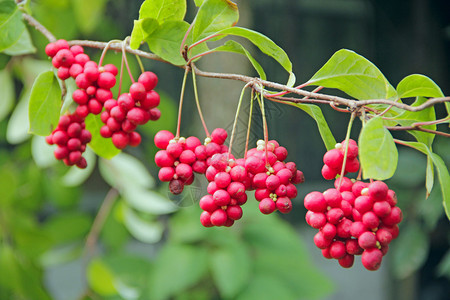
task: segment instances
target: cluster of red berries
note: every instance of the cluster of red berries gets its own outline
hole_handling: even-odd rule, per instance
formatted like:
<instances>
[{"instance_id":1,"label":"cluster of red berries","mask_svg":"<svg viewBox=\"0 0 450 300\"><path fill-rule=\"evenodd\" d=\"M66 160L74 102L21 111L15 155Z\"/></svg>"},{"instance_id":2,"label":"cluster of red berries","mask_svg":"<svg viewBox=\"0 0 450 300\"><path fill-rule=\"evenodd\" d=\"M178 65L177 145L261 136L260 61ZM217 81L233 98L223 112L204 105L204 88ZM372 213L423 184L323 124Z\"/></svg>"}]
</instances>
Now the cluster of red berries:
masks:
<instances>
[{"instance_id":1,"label":"cluster of red berries","mask_svg":"<svg viewBox=\"0 0 450 300\"><path fill-rule=\"evenodd\" d=\"M323 192L313 191L304 197L304 205L308 211L305 218L308 225L320 230L314 237L314 244L321 249L324 257L329 259L333 258L337 260L342 267L349 268L354 264L354 255L361 255L361 261L364 267L369 270L376 270L380 267L383 256L387 253L389 243L398 236L399 230L398 224L402 219L402 210L396 206L397 202L396 194L383 181L375 181L369 184L358 180L352 180L346 177L340 177L335 180L334 187Z\"/></svg>"},{"instance_id":2,"label":"cluster of red berries","mask_svg":"<svg viewBox=\"0 0 450 300\"><path fill-rule=\"evenodd\" d=\"M287 149L274 140L269 141L266 147L264 140L258 140L256 148L250 149L247 154L245 165L251 179L252 185L252 189L255 189L255 197L259 202L259 209L264 214L269 214L277 210L283 213L289 213L292 209L292 204L291 199L297 197L297 189L294 184L298 184L304 182L304 174L299 170L294 162L283 162L287 157L288 153Z\"/></svg>"},{"instance_id":3,"label":"cluster of red berries","mask_svg":"<svg viewBox=\"0 0 450 300\"><path fill-rule=\"evenodd\" d=\"M111 98L104 103L105 111L102 112L101 119L104 124L100 130L101 136L105 138L111 138L113 143L118 149L122 149L129 145L134 147L139 145L141 141L141 136L135 131L138 125L144 125L150 120L155 121L159 119L161 115L160 111L157 107L160 102L160 97L158 93L152 89L156 87L158 80L157 76L152 72L143 72L139 77L138 82L135 82L130 86L129 93L124 93L119 96L117 100Z\"/></svg>"},{"instance_id":4,"label":"cluster of red berries","mask_svg":"<svg viewBox=\"0 0 450 300\"><path fill-rule=\"evenodd\" d=\"M145 72L140 75L138 82L134 82L130 87L129 93L125 93L119 96L117 100L113 99L111 89L115 86L118 69L112 64L107 64L99 67L96 62L92 61L81 46L75 45L70 47L67 41L62 40L47 44L45 50L46 54L52 58L52 64L57 70L57 75L62 81L72 77L79 88L73 92L72 97L77 106L73 115L82 125L87 116L91 113L96 115L100 114L105 106L105 110L101 115L101 119L105 125L101 128L100 133L105 138L112 138L112 142L117 148L122 149L128 145L133 146L140 145L141 137L135 130L137 126L144 124L151 120L159 120L161 113L157 107L161 101L158 93L153 90L157 86L158 78L153 72ZM56 150L54 156L58 159L65 158L63 150ZM50 143L52 140L51 136L59 130L57 129L47 139ZM82 166L86 163L78 164L74 163L78 166Z\"/></svg>"},{"instance_id":5,"label":"cluster of red berries","mask_svg":"<svg viewBox=\"0 0 450 300\"><path fill-rule=\"evenodd\" d=\"M330 180L334 179L337 175L341 173L341 169L344 162L345 151L347 142L343 141L344 142L336 144L335 149L332 149L326 152L323 158L324 165L322 169L322 175L326 180ZM360 169L360 164L357 158L358 154L358 148L357 143L353 140L349 138L347 153L345 161L345 165L344 174L356 172Z\"/></svg>"},{"instance_id":6,"label":"cluster of red berries","mask_svg":"<svg viewBox=\"0 0 450 300\"><path fill-rule=\"evenodd\" d=\"M200 140L196 137L192 136L187 138L181 137L176 139L173 134L166 130L159 131L154 137L155 145L161 150L156 153L155 158L156 165L161 168L158 174L159 179L164 182L169 182L169 189L174 194L180 194L186 185L190 185L194 180L194 172L202 174L206 172L211 160L211 157L215 154L228 152L227 146L223 145L227 137L226 131L221 128L217 128L212 132L211 137L205 140L206 145L202 145Z\"/></svg>"},{"instance_id":7,"label":"cluster of red berries","mask_svg":"<svg viewBox=\"0 0 450 300\"><path fill-rule=\"evenodd\" d=\"M54 151L54 156L59 160L63 160L64 163L69 166L75 165L80 168L84 169L88 165L85 159L82 155L86 148L86 144L91 141L91 134L85 127L84 119L75 114L67 114L61 116L57 128L50 135L46 137L46 142L51 145L55 144L57 147Z\"/></svg>"}]
</instances>

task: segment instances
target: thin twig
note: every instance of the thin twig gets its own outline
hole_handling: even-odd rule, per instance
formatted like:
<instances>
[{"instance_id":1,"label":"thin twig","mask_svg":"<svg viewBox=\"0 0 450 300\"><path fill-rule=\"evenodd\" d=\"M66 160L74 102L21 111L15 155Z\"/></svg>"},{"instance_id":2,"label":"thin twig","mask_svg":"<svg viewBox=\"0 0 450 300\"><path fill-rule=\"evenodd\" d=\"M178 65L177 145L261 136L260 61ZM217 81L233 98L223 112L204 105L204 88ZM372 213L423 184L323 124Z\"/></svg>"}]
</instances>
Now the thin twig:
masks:
<instances>
[{"instance_id":1,"label":"thin twig","mask_svg":"<svg viewBox=\"0 0 450 300\"><path fill-rule=\"evenodd\" d=\"M28 23L28 24L32 26L38 31L44 35L49 41L50 42L54 42L57 40L55 36L45 27L39 22L30 15L26 13L23 13L22 16Z\"/></svg>"},{"instance_id":2,"label":"thin twig","mask_svg":"<svg viewBox=\"0 0 450 300\"><path fill-rule=\"evenodd\" d=\"M405 131L409 130L420 131L438 135L446 137L450 137L450 134L434 130L424 128L420 127L412 126L394 126L392 127L386 127L388 130L393 131Z\"/></svg>"}]
</instances>

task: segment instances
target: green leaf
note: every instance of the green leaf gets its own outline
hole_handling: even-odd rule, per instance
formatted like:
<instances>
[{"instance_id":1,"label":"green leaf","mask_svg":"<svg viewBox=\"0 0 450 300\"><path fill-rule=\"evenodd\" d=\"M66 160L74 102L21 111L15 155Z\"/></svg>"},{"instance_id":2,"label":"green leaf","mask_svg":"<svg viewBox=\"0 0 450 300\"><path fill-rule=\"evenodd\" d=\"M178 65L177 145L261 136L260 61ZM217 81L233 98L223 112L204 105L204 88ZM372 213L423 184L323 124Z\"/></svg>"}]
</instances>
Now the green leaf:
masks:
<instances>
[{"instance_id":1,"label":"green leaf","mask_svg":"<svg viewBox=\"0 0 450 300\"><path fill-rule=\"evenodd\" d=\"M260 49L263 53L273 58L290 74L287 85L289 86L293 86L295 82L295 76L292 72L292 64L289 58L284 50L273 42L272 40L262 34L252 30L246 28L236 27L226 28L216 33L224 36L233 35L242 37L247 39Z\"/></svg>"},{"instance_id":2,"label":"green leaf","mask_svg":"<svg viewBox=\"0 0 450 300\"><path fill-rule=\"evenodd\" d=\"M114 276L110 268L101 260L101 259L97 258L92 260L88 267L87 272L87 280L92 290L99 294L103 296L111 296L117 294L117 290L114 285Z\"/></svg>"},{"instance_id":3,"label":"green leaf","mask_svg":"<svg viewBox=\"0 0 450 300\"><path fill-rule=\"evenodd\" d=\"M186 0L147 0L142 3L139 13L139 19L148 18L152 18L157 20L161 24L167 21L182 21L186 13Z\"/></svg>"},{"instance_id":4,"label":"green leaf","mask_svg":"<svg viewBox=\"0 0 450 300\"><path fill-rule=\"evenodd\" d=\"M196 6L199 7L202 5L205 0L194 0Z\"/></svg>"},{"instance_id":5,"label":"green leaf","mask_svg":"<svg viewBox=\"0 0 450 300\"><path fill-rule=\"evenodd\" d=\"M258 273L254 275L243 293L239 295L233 299L240 300L251 300L255 299L262 300L270 300L274 299L293 300L300 299L298 294L297 296L294 291L291 290L289 285L281 279L277 277L269 272L265 273Z\"/></svg>"},{"instance_id":6,"label":"green leaf","mask_svg":"<svg viewBox=\"0 0 450 300\"><path fill-rule=\"evenodd\" d=\"M34 46L32 42L31 37L27 29L25 29L22 33L18 40L12 45L3 51L6 54L13 56L23 55L27 54L31 54L36 52L36 48Z\"/></svg>"},{"instance_id":7,"label":"green leaf","mask_svg":"<svg viewBox=\"0 0 450 300\"><path fill-rule=\"evenodd\" d=\"M446 276L449 280L450 278L450 250L448 250L445 255L443 259L440 262L438 266L438 274L441 276Z\"/></svg>"},{"instance_id":8,"label":"green leaf","mask_svg":"<svg viewBox=\"0 0 450 300\"><path fill-rule=\"evenodd\" d=\"M59 120L61 103L61 89L56 77L52 71L48 71L40 74L36 79L31 91L29 107L30 133L45 136L50 134L57 125Z\"/></svg>"},{"instance_id":9,"label":"green leaf","mask_svg":"<svg viewBox=\"0 0 450 300\"><path fill-rule=\"evenodd\" d=\"M92 150L91 151L88 147L83 154L87 162L87 166L85 169L75 168L70 168L61 178L61 182L64 186L73 187L78 186L85 182L92 173L95 168L96 157Z\"/></svg>"},{"instance_id":10,"label":"green leaf","mask_svg":"<svg viewBox=\"0 0 450 300\"><path fill-rule=\"evenodd\" d=\"M188 245L180 245L166 244L161 250L156 261L150 277L148 281L148 296L144 299L154 299L152 300L166 299L198 283L201 278L207 274L208 258L206 249Z\"/></svg>"},{"instance_id":11,"label":"green leaf","mask_svg":"<svg viewBox=\"0 0 450 300\"><path fill-rule=\"evenodd\" d=\"M434 107L430 107L423 110L417 112L405 111L403 112L395 118L396 122L403 126L411 126L415 123L420 122L425 122L432 121L436 120L436 115ZM435 135L431 133L424 132L411 130L409 133L415 137L418 142L421 142L429 146L431 146L435 137ZM416 101L410 106L416 107L426 102L428 98L421 97L417 97ZM436 130L436 125L428 125L423 127L426 129Z\"/></svg>"},{"instance_id":12,"label":"green leaf","mask_svg":"<svg viewBox=\"0 0 450 300\"><path fill-rule=\"evenodd\" d=\"M392 246L392 265L395 276L399 279L404 279L406 278L417 270L425 263L429 250L429 243L427 235L419 225L415 224L408 224L402 231L398 238L394 242Z\"/></svg>"},{"instance_id":13,"label":"green leaf","mask_svg":"<svg viewBox=\"0 0 450 300\"><path fill-rule=\"evenodd\" d=\"M47 144L44 137L35 135L34 137L33 135L31 146L32 156L37 166L41 168L45 168L54 165L57 161L55 157L54 156L51 146Z\"/></svg>"},{"instance_id":14,"label":"green leaf","mask_svg":"<svg viewBox=\"0 0 450 300\"><path fill-rule=\"evenodd\" d=\"M424 97L444 97L444 94L436 83L428 77L420 74L413 74L408 76L401 80L397 87L398 98L419 97L417 96Z\"/></svg>"},{"instance_id":15,"label":"green leaf","mask_svg":"<svg viewBox=\"0 0 450 300\"><path fill-rule=\"evenodd\" d=\"M368 121L362 128L359 138L359 154L361 166L363 173L363 178L368 179L384 180L393 176L397 167L398 157L398 152L393 139L388 130L384 127L382 118L377 116Z\"/></svg>"},{"instance_id":16,"label":"green leaf","mask_svg":"<svg viewBox=\"0 0 450 300\"><path fill-rule=\"evenodd\" d=\"M334 148L336 144L336 141L327 123L319 106L314 105L310 104L303 104L295 103L297 104L292 103L291 105L299 108L303 110L315 120L319 130L321 136L327 150L335 149Z\"/></svg>"},{"instance_id":17,"label":"green leaf","mask_svg":"<svg viewBox=\"0 0 450 300\"><path fill-rule=\"evenodd\" d=\"M85 118L86 129L90 131L92 135L92 141L88 144L91 149L99 156L108 159L112 158L121 152L120 150L115 147L110 139L103 138L100 134L100 128L104 125L101 120L99 115L90 114Z\"/></svg>"},{"instance_id":18,"label":"green leaf","mask_svg":"<svg viewBox=\"0 0 450 300\"><path fill-rule=\"evenodd\" d=\"M148 44L151 51L165 60L175 65L184 65L185 61L180 52L180 46L187 30L189 28L189 24L184 21L167 21L156 29L145 39Z\"/></svg>"},{"instance_id":19,"label":"green leaf","mask_svg":"<svg viewBox=\"0 0 450 300\"><path fill-rule=\"evenodd\" d=\"M147 188L152 188L156 184L153 178L141 161L130 155L125 153L121 153L110 160L100 160L100 171L104 179L107 183L121 191L128 188L132 189L136 186Z\"/></svg>"},{"instance_id":20,"label":"green leaf","mask_svg":"<svg viewBox=\"0 0 450 300\"><path fill-rule=\"evenodd\" d=\"M47 251L39 257L39 263L45 268L55 267L59 265L65 264L78 258L83 254L84 244L85 243L75 242L74 243L62 245L53 248Z\"/></svg>"},{"instance_id":21,"label":"green leaf","mask_svg":"<svg viewBox=\"0 0 450 300\"><path fill-rule=\"evenodd\" d=\"M214 281L223 299L235 299L236 295L248 284L251 276L251 258L245 245L239 241L234 242L216 249L211 254L211 269Z\"/></svg>"},{"instance_id":22,"label":"green leaf","mask_svg":"<svg viewBox=\"0 0 450 300\"><path fill-rule=\"evenodd\" d=\"M396 91L376 66L371 62L362 56L352 51L343 49L336 52L326 63L307 83L311 85L323 86L329 88L336 88L355 98L360 100L375 99L396 99Z\"/></svg>"},{"instance_id":23,"label":"green leaf","mask_svg":"<svg viewBox=\"0 0 450 300\"><path fill-rule=\"evenodd\" d=\"M2 121L10 112L14 105L15 95L14 87L14 83L9 71L7 70L1 70L0 73L0 85L2 88L2 92L0 96L0 121Z\"/></svg>"},{"instance_id":24,"label":"green leaf","mask_svg":"<svg viewBox=\"0 0 450 300\"><path fill-rule=\"evenodd\" d=\"M0 168L0 189L2 192L0 199L0 207L4 207L9 206L13 204L16 192L19 187L19 180L20 176L15 165L5 165Z\"/></svg>"},{"instance_id":25,"label":"green leaf","mask_svg":"<svg viewBox=\"0 0 450 300\"><path fill-rule=\"evenodd\" d=\"M138 240L144 243L156 243L161 240L164 229L161 223L155 220L145 220L139 216L129 207L125 206L124 211L124 223L126 227L132 235Z\"/></svg>"},{"instance_id":26,"label":"green leaf","mask_svg":"<svg viewBox=\"0 0 450 300\"><path fill-rule=\"evenodd\" d=\"M429 196L432 190L434 183L434 171L433 162L430 156L427 156L426 178L426 183L427 197Z\"/></svg>"},{"instance_id":27,"label":"green leaf","mask_svg":"<svg viewBox=\"0 0 450 300\"><path fill-rule=\"evenodd\" d=\"M104 16L105 12L105 7L108 0L98 0L94 1L90 0L72 0L71 2L73 10L75 16L75 20L78 27L83 33L88 34L92 33L95 29Z\"/></svg>"},{"instance_id":28,"label":"green leaf","mask_svg":"<svg viewBox=\"0 0 450 300\"><path fill-rule=\"evenodd\" d=\"M18 41L22 33L25 29L25 25L22 21L22 13L18 9L17 5L12 1L3 1L0 6L0 52L8 48Z\"/></svg>"},{"instance_id":29,"label":"green leaf","mask_svg":"<svg viewBox=\"0 0 450 300\"><path fill-rule=\"evenodd\" d=\"M235 41L231 40L227 41L225 44L215 48L210 51L213 52L219 52L219 51L236 53L241 54L246 56L249 60L261 79L266 80L266 75L263 69L259 63L254 59L250 52L245 49L242 45Z\"/></svg>"},{"instance_id":30,"label":"green leaf","mask_svg":"<svg viewBox=\"0 0 450 300\"><path fill-rule=\"evenodd\" d=\"M80 239L83 239L89 231L92 221L90 216L84 213L78 212L74 212L71 211L67 212L62 212L52 216L44 223L43 227L43 231L57 244L61 244Z\"/></svg>"},{"instance_id":31,"label":"green leaf","mask_svg":"<svg viewBox=\"0 0 450 300\"><path fill-rule=\"evenodd\" d=\"M440 186L437 186L430 194L428 198L423 197L420 202L417 211L421 216L424 221L425 229L428 231L433 231L444 213L442 202L442 195L441 191Z\"/></svg>"},{"instance_id":32,"label":"green leaf","mask_svg":"<svg viewBox=\"0 0 450 300\"><path fill-rule=\"evenodd\" d=\"M9 120L7 128L6 137L8 143L13 144L19 144L25 141L32 136L29 133L29 122L28 111L30 96L30 89L24 89L21 96L19 101L14 110Z\"/></svg>"},{"instance_id":33,"label":"green leaf","mask_svg":"<svg viewBox=\"0 0 450 300\"><path fill-rule=\"evenodd\" d=\"M237 6L234 2L227 0L205 0L202 4L197 13L192 31L193 42L195 42L201 39L216 33L221 30L234 26L237 22L239 18L239 14Z\"/></svg>"},{"instance_id":34,"label":"green leaf","mask_svg":"<svg viewBox=\"0 0 450 300\"><path fill-rule=\"evenodd\" d=\"M155 192L138 186L133 187L124 189L122 194L127 203L134 208L139 211L151 214L165 214L170 213L175 211L179 208L174 204L167 198Z\"/></svg>"},{"instance_id":35,"label":"green leaf","mask_svg":"<svg viewBox=\"0 0 450 300\"><path fill-rule=\"evenodd\" d=\"M142 41L146 40L151 33L156 29L157 29L159 25L157 20L152 18L145 18L138 20L134 20L134 26L131 35L130 44L130 48L134 49L138 49Z\"/></svg>"},{"instance_id":36,"label":"green leaf","mask_svg":"<svg viewBox=\"0 0 450 300\"><path fill-rule=\"evenodd\" d=\"M450 221L450 176L449 171L446 166L445 163L440 156L430 150L425 144L416 142L411 142L401 141L401 143L411 147L423 153L429 157L433 162L433 163L436 168L441 189L442 194L443 204L447 217Z\"/></svg>"}]
</instances>

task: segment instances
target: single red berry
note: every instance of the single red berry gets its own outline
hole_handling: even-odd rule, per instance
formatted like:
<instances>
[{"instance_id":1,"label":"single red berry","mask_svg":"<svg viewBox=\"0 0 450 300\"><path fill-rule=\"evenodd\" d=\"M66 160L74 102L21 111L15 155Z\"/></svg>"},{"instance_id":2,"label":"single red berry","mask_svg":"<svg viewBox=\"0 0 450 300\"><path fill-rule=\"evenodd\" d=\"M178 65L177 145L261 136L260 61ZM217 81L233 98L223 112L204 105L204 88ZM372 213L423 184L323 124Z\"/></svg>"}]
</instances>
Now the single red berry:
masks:
<instances>
[{"instance_id":1,"label":"single red berry","mask_svg":"<svg viewBox=\"0 0 450 300\"><path fill-rule=\"evenodd\" d=\"M80 105L87 104L89 98L87 94L84 90L78 89L73 92L72 97L74 101L75 102Z\"/></svg>"},{"instance_id":2,"label":"single red berry","mask_svg":"<svg viewBox=\"0 0 450 300\"><path fill-rule=\"evenodd\" d=\"M371 248L373 249L368 249L363 252L362 254L361 261L364 267L368 270L369 270L373 271L378 269L381 265L383 255L381 251L382 250L380 250L376 248Z\"/></svg>"},{"instance_id":3,"label":"single red berry","mask_svg":"<svg viewBox=\"0 0 450 300\"><path fill-rule=\"evenodd\" d=\"M142 109L138 107L135 107L128 111L127 115L127 119L131 122L137 125L141 125L145 124L148 120L148 113Z\"/></svg>"},{"instance_id":4,"label":"single red berry","mask_svg":"<svg viewBox=\"0 0 450 300\"><path fill-rule=\"evenodd\" d=\"M182 180L178 179L172 179L169 183L169 189L172 194L176 195L181 194L184 188L184 184Z\"/></svg>"},{"instance_id":5,"label":"single red berry","mask_svg":"<svg viewBox=\"0 0 450 300\"><path fill-rule=\"evenodd\" d=\"M243 214L242 208L238 205L231 205L227 207L226 211L228 218L232 219L233 220L237 220L241 219L241 218Z\"/></svg>"},{"instance_id":6,"label":"single red berry","mask_svg":"<svg viewBox=\"0 0 450 300\"><path fill-rule=\"evenodd\" d=\"M227 214L224 210L220 209L218 209L211 213L211 223L215 226L224 226L226 223L228 218Z\"/></svg>"},{"instance_id":7,"label":"single red berry","mask_svg":"<svg viewBox=\"0 0 450 300\"><path fill-rule=\"evenodd\" d=\"M112 64L105 64L107 65L103 66L103 70L106 72L108 72L114 75L115 76L119 75L118 74L118 70L116 66Z\"/></svg>"},{"instance_id":8,"label":"single red berry","mask_svg":"<svg viewBox=\"0 0 450 300\"><path fill-rule=\"evenodd\" d=\"M157 166L161 168L164 167L172 167L175 161L173 157L172 157L164 150L159 150L155 155L155 162Z\"/></svg>"},{"instance_id":9,"label":"single red berry","mask_svg":"<svg viewBox=\"0 0 450 300\"><path fill-rule=\"evenodd\" d=\"M141 135L137 132L133 131L128 133L129 140L128 144L133 147L137 147L141 142Z\"/></svg>"},{"instance_id":10,"label":"single red berry","mask_svg":"<svg viewBox=\"0 0 450 300\"><path fill-rule=\"evenodd\" d=\"M169 143L169 141L173 139L174 137L174 135L170 132L166 130L160 130L154 137L154 142L157 148L158 147L160 149L166 149Z\"/></svg>"},{"instance_id":11,"label":"single red berry","mask_svg":"<svg viewBox=\"0 0 450 300\"><path fill-rule=\"evenodd\" d=\"M146 90L143 84L139 82L134 82L130 87L130 89L129 89L131 97L136 101L141 101L146 99Z\"/></svg>"},{"instance_id":12,"label":"single red berry","mask_svg":"<svg viewBox=\"0 0 450 300\"><path fill-rule=\"evenodd\" d=\"M292 209L292 203L290 199L286 197L279 197L276 202L276 207L280 212L284 214L289 213Z\"/></svg>"},{"instance_id":13,"label":"single red berry","mask_svg":"<svg viewBox=\"0 0 450 300\"><path fill-rule=\"evenodd\" d=\"M139 83L143 84L147 92L148 91L153 90L156 86L158 82L158 78L155 73L148 71L143 73L139 76L138 81Z\"/></svg>"},{"instance_id":14,"label":"single red berry","mask_svg":"<svg viewBox=\"0 0 450 300\"><path fill-rule=\"evenodd\" d=\"M274 212L276 208L276 205L274 201L270 198L265 198L259 202L259 210L264 214L270 214Z\"/></svg>"},{"instance_id":15,"label":"single red berry","mask_svg":"<svg viewBox=\"0 0 450 300\"><path fill-rule=\"evenodd\" d=\"M114 75L112 73L108 72L103 72L99 74L98 78L97 83L100 88L109 89L111 89L116 84L116 80Z\"/></svg>"},{"instance_id":16,"label":"single red berry","mask_svg":"<svg viewBox=\"0 0 450 300\"><path fill-rule=\"evenodd\" d=\"M316 246L320 249L324 249L328 247L332 242L332 239L326 239L321 231L319 231L314 237L314 242Z\"/></svg>"},{"instance_id":17,"label":"single red berry","mask_svg":"<svg viewBox=\"0 0 450 300\"><path fill-rule=\"evenodd\" d=\"M339 264L343 267L345 268L349 268L353 266L354 260L354 255L346 254L345 254L345 256L339 259L338 260Z\"/></svg>"},{"instance_id":18,"label":"single red berry","mask_svg":"<svg viewBox=\"0 0 450 300\"><path fill-rule=\"evenodd\" d=\"M355 159L347 160L345 168L345 171L349 173L353 173L358 171L360 167L360 164L358 159L357 158L353 158Z\"/></svg>"},{"instance_id":19,"label":"single red berry","mask_svg":"<svg viewBox=\"0 0 450 300\"><path fill-rule=\"evenodd\" d=\"M332 239L336 236L337 232L337 230L336 226L330 223L327 223L325 218L325 222L324 226L322 226L320 230L322 233L324 238L328 239ZM312 217L314 216L311 216L310 221L312 224Z\"/></svg>"},{"instance_id":20,"label":"single red berry","mask_svg":"<svg viewBox=\"0 0 450 300\"><path fill-rule=\"evenodd\" d=\"M329 165L324 165L322 168L321 173L324 179L329 180L335 179L338 173L338 171L337 169L333 169L328 166Z\"/></svg>"},{"instance_id":21,"label":"single red berry","mask_svg":"<svg viewBox=\"0 0 450 300\"><path fill-rule=\"evenodd\" d=\"M314 212L323 212L326 210L327 206L326 201L322 193L315 191L306 195L304 199L304 204L305 208Z\"/></svg>"},{"instance_id":22,"label":"single red berry","mask_svg":"<svg viewBox=\"0 0 450 300\"><path fill-rule=\"evenodd\" d=\"M210 195L206 195L201 198L199 202L199 205L201 209L212 213L213 212L219 208L214 202L213 197Z\"/></svg>"},{"instance_id":23,"label":"single red berry","mask_svg":"<svg viewBox=\"0 0 450 300\"><path fill-rule=\"evenodd\" d=\"M328 151L327 151L324 156L323 159L324 164L328 166L333 169L340 169L342 166L344 157L342 153L339 149L332 149Z\"/></svg>"},{"instance_id":24,"label":"single red berry","mask_svg":"<svg viewBox=\"0 0 450 300\"><path fill-rule=\"evenodd\" d=\"M58 146L54 151L54 155L56 159L61 160L68 157L69 153L69 151L67 147L63 146Z\"/></svg>"},{"instance_id":25,"label":"single red berry","mask_svg":"<svg viewBox=\"0 0 450 300\"><path fill-rule=\"evenodd\" d=\"M96 89L95 98L102 103L104 103L108 100L112 99L113 95L111 91L112 90L107 89L99 88Z\"/></svg>"},{"instance_id":26,"label":"single red berry","mask_svg":"<svg viewBox=\"0 0 450 300\"><path fill-rule=\"evenodd\" d=\"M339 259L343 258L346 254L346 250L345 245L342 241L336 241L332 242L329 249L330 249L330 253L331 257L336 258L334 259Z\"/></svg>"},{"instance_id":27,"label":"single red berry","mask_svg":"<svg viewBox=\"0 0 450 300\"><path fill-rule=\"evenodd\" d=\"M377 241L376 237L374 233L369 231L365 231L367 232L363 232L358 238L358 243L360 247L364 249L368 249L376 247L376 243Z\"/></svg>"},{"instance_id":28,"label":"single red berry","mask_svg":"<svg viewBox=\"0 0 450 300\"><path fill-rule=\"evenodd\" d=\"M146 110L148 110L157 107L160 103L160 97L158 93L154 91L150 91L146 93L146 97L142 100L140 100L140 107Z\"/></svg>"},{"instance_id":29,"label":"single red berry","mask_svg":"<svg viewBox=\"0 0 450 300\"><path fill-rule=\"evenodd\" d=\"M200 220L201 224L205 227L211 227L214 225L211 222L211 216L210 212L206 211L203 211L200 216Z\"/></svg>"},{"instance_id":30,"label":"single red berry","mask_svg":"<svg viewBox=\"0 0 450 300\"><path fill-rule=\"evenodd\" d=\"M388 192L388 186L382 181L375 181L369 184L369 195L373 200L374 201L382 201L386 199Z\"/></svg>"},{"instance_id":31,"label":"single red berry","mask_svg":"<svg viewBox=\"0 0 450 300\"><path fill-rule=\"evenodd\" d=\"M128 145L129 139L128 134L122 131L117 131L112 134L112 143L119 149L123 149Z\"/></svg>"},{"instance_id":32,"label":"single red berry","mask_svg":"<svg viewBox=\"0 0 450 300\"><path fill-rule=\"evenodd\" d=\"M325 226L327 223L326 215L324 213L318 212L313 212L309 211L310 213L308 217L308 224L312 227L318 229L319 229Z\"/></svg>"},{"instance_id":33,"label":"single red berry","mask_svg":"<svg viewBox=\"0 0 450 300\"><path fill-rule=\"evenodd\" d=\"M229 204L231 200L231 198L227 191L219 189L213 195L214 203L218 206L225 206Z\"/></svg>"}]
</instances>

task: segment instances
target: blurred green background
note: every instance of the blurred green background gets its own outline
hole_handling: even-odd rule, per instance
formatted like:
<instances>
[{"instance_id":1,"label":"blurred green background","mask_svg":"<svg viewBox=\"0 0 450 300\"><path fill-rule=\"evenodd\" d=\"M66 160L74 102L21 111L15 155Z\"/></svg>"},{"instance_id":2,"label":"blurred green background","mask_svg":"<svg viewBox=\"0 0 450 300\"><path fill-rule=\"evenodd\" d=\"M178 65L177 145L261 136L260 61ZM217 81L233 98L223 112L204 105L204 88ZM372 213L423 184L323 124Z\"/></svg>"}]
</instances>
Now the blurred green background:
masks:
<instances>
[{"instance_id":1,"label":"blurred green background","mask_svg":"<svg viewBox=\"0 0 450 300\"><path fill-rule=\"evenodd\" d=\"M425 200L425 156L409 149L400 148L399 167L394 177L387 182L397 193L404 217L399 238L393 242L380 270L373 272L365 271L358 256L352 269L343 269L334 261L324 259L312 240L315 231L307 226L304 220L303 198L309 191L329 189L333 184L321 179L322 156L326 151L313 119L298 109L267 102L267 113L270 137L277 140L289 150L288 160L294 161L305 174L306 182L299 187L299 195L294 201L294 210L288 215L262 216L252 200L245 206L244 217L231 228L203 228L199 222L198 198L206 193L205 182L199 179L179 197L170 196L166 187L155 180L157 172L153 159L156 150L152 143L154 134L161 129L174 130L183 71L167 64L144 60L145 68L159 75L158 91L162 97L162 119L142 127L143 144L109 161L88 154L89 171L72 170L55 161L50 147L41 138L27 134L27 101L35 76L51 67L43 51L47 41L33 29L28 28L38 53L19 57L11 57L19 51L0 54L0 214L0 299L304 299L409 299L445 300L450 293L450 226L443 213L439 187ZM447 96L450 92L450 7L449 1L405 0L394 1L378 0L249 0L236 2L241 13L238 25L259 31L273 40L285 50L293 63L298 83L305 82L340 48L351 49L372 61L394 86L407 75L417 72L431 77ZM32 13L59 38L101 40L121 39L130 34L142 1L74 0L31 0ZM200 99L209 128L222 127L230 130L242 84L199 77ZM203 70L254 75L250 65L239 56L215 54L204 59L200 65ZM189 79L182 122L182 135L204 137L196 114L191 83ZM344 139L349 117L326 107L321 107L337 141ZM264 67L270 81L286 82L288 76L276 63L254 49L255 57ZM238 134L234 148L236 155L243 152L249 107L245 105L238 124ZM444 138L436 137L434 149L450 166L450 142ZM252 132L252 143L262 137L261 120L256 110ZM105 61L120 65L120 54L109 51ZM194 1L189 1L187 20L191 21L195 13ZM128 55L135 78L139 69L136 60ZM101 50L87 49L93 60L98 60ZM445 116L444 106L436 106L437 118ZM360 124L356 121L351 136L357 139ZM395 137L409 138L407 133L394 133Z\"/></svg>"}]
</instances>

